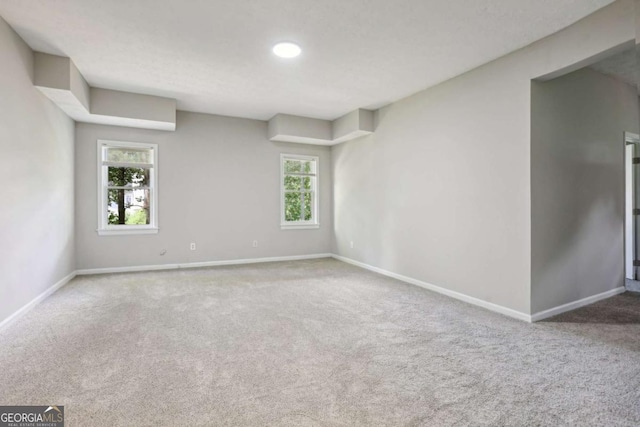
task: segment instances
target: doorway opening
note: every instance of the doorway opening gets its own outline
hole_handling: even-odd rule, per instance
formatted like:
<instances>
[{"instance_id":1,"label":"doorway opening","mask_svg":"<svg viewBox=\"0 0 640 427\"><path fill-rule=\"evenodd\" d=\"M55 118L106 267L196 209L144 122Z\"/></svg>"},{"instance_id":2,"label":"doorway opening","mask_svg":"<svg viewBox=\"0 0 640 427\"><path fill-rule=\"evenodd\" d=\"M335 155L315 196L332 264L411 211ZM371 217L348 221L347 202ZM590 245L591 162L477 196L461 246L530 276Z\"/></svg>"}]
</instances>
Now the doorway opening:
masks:
<instances>
[{"instance_id":1,"label":"doorway opening","mask_svg":"<svg viewBox=\"0 0 640 427\"><path fill-rule=\"evenodd\" d=\"M638 181L640 174L640 153L638 149L638 144L640 144L640 135L633 133L625 132L625 239L625 287L630 291L640 292L640 283L638 275L638 269L640 266L640 261L638 255L638 219L640 216L640 209L636 205L640 199L637 194L639 186Z\"/></svg>"}]
</instances>

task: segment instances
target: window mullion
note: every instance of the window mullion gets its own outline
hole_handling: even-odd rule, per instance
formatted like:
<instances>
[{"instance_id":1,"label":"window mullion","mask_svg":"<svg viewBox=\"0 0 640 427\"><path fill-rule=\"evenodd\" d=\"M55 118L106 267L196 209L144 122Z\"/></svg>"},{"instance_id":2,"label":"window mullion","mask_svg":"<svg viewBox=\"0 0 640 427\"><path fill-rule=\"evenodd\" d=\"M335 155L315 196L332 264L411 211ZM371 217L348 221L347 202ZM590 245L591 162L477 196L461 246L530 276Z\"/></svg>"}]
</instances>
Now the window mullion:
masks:
<instances>
[{"instance_id":1,"label":"window mullion","mask_svg":"<svg viewBox=\"0 0 640 427\"><path fill-rule=\"evenodd\" d=\"M102 163L104 167L105 166L117 168L121 168L144 169L151 169L153 168L153 164L143 163L135 163L121 162L107 161L103 161Z\"/></svg>"},{"instance_id":2,"label":"window mullion","mask_svg":"<svg viewBox=\"0 0 640 427\"><path fill-rule=\"evenodd\" d=\"M304 180L302 176L300 176L299 189L300 210L300 214L299 221L304 221Z\"/></svg>"},{"instance_id":3,"label":"window mullion","mask_svg":"<svg viewBox=\"0 0 640 427\"><path fill-rule=\"evenodd\" d=\"M128 190L132 191L139 190L143 190L152 189L152 187L150 186L139 186L135 187L119 186L109 186L107 185L106 189L111 190Z\"/></svg>"}]
</instances>

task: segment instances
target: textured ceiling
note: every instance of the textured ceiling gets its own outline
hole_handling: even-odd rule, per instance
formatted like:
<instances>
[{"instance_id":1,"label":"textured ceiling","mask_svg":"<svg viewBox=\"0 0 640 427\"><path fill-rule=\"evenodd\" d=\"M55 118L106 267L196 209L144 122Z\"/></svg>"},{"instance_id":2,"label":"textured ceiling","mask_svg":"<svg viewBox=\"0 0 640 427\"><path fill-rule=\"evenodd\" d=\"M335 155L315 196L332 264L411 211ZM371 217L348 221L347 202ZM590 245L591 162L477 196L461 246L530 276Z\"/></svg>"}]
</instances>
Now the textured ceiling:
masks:
<instances>
[{"instance_id":1,"label":"textured ceiling","mask_svg":"<svg viewBox=\"0 0 640 427\"><path fill-rule=\"evenodd\" d=\"M633 48L612 56L590 66L592 69L615 78L628 84L636 86L638 75L638 57L635 48Z\"/></svg>"},{"instance_id":2,"label":"textured ceiling","mask_svg":"<svg viewBox=\"0 0 640 427\"><path fill-rule=\"evenodd\" d=\"M326 119L333 119L355 108L376 108L448 79L555 32L606 5L613 0L331 0L131 0L0 0L0 14L35 50L71 57L91 86L177 98L179 109L267 120L278 112ZM270 46L281 40L294 40L303 47L303 54L295 60L284 60L271 55Z\"/></svg>"}]
</instances>

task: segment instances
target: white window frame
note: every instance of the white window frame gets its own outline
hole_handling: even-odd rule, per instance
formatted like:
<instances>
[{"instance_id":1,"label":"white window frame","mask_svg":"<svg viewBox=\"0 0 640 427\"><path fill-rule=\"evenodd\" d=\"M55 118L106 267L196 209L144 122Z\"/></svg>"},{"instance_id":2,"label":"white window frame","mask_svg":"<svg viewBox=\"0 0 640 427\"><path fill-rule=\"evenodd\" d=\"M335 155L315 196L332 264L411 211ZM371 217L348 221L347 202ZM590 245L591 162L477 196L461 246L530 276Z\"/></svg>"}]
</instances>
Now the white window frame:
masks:
<instances>
[{"instance_id":1,"label":"white window frame","mask_svg":"<svg viewBox=\"0 0 640 427\"><path fill-rule=\"evenodd\" d=\"M281 217L281 229L285 230L300 229L316 229L320 227L319 216L319 192L320 168L319 157L313 156L281 153L280 160L280 187L281 199L280 203ZM312 203L312 220L308 221L285 221L285 200L284 177L285 177L284 168L285 160L303 160L315 162L315 171L312 189L314 196Z\"/></svg>"},{"instance_id":2,"label":"white window frame","mask_svg":"<svg viewBox=\"0 0 640 427\"><path fill-rule=\"evenodd\" d=\"M97 233L102 236L112 235L154 234L158 233L158 187L157 183L158 169L158 145L149 143L102 140L97 140L97 176L98 222ZM151 168L149 188L151 198L150 211L150 224L140 225L120 225L108 224L107 207L108 167L104 164L102 147L130 148L137 149L153 149L153 164Z\"/></svg>"}]
</instances>

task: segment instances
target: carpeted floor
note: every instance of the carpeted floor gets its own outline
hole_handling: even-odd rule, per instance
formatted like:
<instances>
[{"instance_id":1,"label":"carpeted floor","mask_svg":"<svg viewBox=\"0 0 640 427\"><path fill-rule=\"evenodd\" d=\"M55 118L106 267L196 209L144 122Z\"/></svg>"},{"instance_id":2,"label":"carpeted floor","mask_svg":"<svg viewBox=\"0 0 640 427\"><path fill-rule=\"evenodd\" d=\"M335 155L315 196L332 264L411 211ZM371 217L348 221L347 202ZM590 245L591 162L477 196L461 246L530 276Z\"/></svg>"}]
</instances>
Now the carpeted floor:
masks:
<instances>
[{"instance_id":1,"label":"carpeted floor","mask_svg":"<svg viewBox=\"0 0 640 427\"><path fill-rule=\"evenodd\" d=\"M515 320L330 259L187 270L79 277L0 333L0 404L65 405L68 426L225 425L351 426L424 425L560 426L565 425L640 426L640 297L630 292L535 325Z\"/></svg>"}]
</instances>

